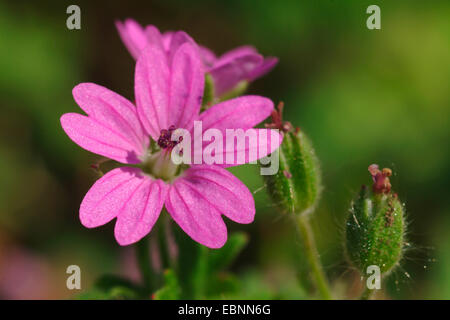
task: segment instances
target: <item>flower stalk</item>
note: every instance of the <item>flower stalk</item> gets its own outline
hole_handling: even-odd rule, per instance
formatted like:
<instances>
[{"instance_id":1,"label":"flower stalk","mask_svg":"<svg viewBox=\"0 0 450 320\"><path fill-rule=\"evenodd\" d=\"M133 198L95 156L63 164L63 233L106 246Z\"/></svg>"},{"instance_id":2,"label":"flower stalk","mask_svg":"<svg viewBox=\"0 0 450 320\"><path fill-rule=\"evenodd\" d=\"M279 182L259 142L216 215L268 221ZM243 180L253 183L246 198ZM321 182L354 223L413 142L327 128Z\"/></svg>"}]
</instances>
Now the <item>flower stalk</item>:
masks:
<instances>
[{"instance_id":1,"label":"flower stalk","mask_svg":"<svg viewBox=\"0 0 450 320\"><path fill-rule=\"evenodd\" d=\"M332 300L332 294L321 263L320 258L315 241L313 232L310 223L309 219L309 215L298 215L293 217L296 220L297 230L303 245L304 250L306 258L310 267L311 273L320 295L322 299L328 300Z\"/></svg>"},{"instance_id":2,"label":"flower stalk","mask_svg":"<svg viewBox=\"0 0 450 320\"><path fill-rule=\"evenodd\" d=\"M373 289L369 289L366 285L365 289L361 295L359 299L360 300L370 300L375 292L375 290Z\"/></svg>"},{"instance_id":3,"label":"flower stalk","mask_svg":"<svg viewBox=\"0 0 450 320\"><path fill-rule=\"evenodd\" d=\"M163 272L168 268L173 266L172 260L170 256L169 247L169 245L167 239L167 225L169 221L168 220L167 213L164 209L158 228L158 243L161 262L161 264Z\"/></svg>"},{"instance_id":4,"label":"flower stalk","mask_svg":"<svg viewBox=\"0 0 450 320\"><path fill-rule=\"evenodd\" d=\"M309 218L316 206L320 197L321 188L321 177L319 163L311 143L304 133L298 128L294 129L291 123L283 120L282 115L284 104L280 102L276 110L272 110L272 123L266 124L267 128L280 130L283 134L283 142L278 150L280 162L278 172L273 175L264 176L270 197L280 213L290 215L293 219L303 246L303 250L313 279L322 299L332 299L330 288L321 264Z\"/></svg>"},{"instance_id":5,"label":"flower stalk","mask_svg":"<svg viewBox=\"0 0 450 320\"><path fill-rule=\"evenodd\" d=\"M136 252L137 264L142 278L144 290L148 293L150 293L154 287L155 283L155 276L151 265L150 254L149 242L147 237L143 238L143 239L136 243Z\"/></svg>"}]
</instances>

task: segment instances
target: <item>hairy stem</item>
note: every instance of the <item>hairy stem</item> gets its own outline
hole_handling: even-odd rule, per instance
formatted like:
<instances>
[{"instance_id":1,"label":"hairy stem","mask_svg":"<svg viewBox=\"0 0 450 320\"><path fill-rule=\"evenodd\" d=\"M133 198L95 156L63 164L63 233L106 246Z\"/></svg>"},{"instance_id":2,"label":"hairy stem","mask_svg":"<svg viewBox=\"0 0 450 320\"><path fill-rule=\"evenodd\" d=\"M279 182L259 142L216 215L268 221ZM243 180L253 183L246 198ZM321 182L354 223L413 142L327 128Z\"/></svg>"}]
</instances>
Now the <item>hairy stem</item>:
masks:
<instances>
[{"instance_id":1,"label":"hairy stem","mask_svg":"<svg viewBox=\"0 0 450 320\"><path fill-rule=\"evenodd\" d=\"M372 297L375 291L376 290L370 289L366 286L365 285L365 289L364 291L360 297L359 299L362 300L370 300Z\"/></svg>"},{"instance_id":2,"label":"hairy stem","mask_svg":"<svg viewBox=\"0 0 450 320\"><path fill-rule=\"evenodd\" d=\"M170 267L173 267L169 251L169 245L167 237L167 228L169 227L168 223L169 223L167 215L167 211L163 213L165 214L161 215L159 223L157 233L158 231L158 242L162 268L163 271Z\"/></svg>"},{"instance_id":3,"label":"hairy stem","mask_svg":"<svg viewBox=\"0 0 450 320\"><path fill-rule=\"evenodd\" d=\"M143 239L139 241L136 245L136 255L138 267L140 271L142 278L144 288L149 294L154 287L155 278L151 264L150 257L150 251L148 238L144 237Z\"/></svg>"},{"instance_id":4,"label":"hairy stem","mask_svg":"<svg viewBox=\"0 0 450 320\"><path fill-rule=\"evenodd\" d=\"M297 221L297 229L300 237L302 241L306 256L307 260L309 264L314 281L320 294L323 299L328 300L332 299L331 291L327 280L321 264L314 237L313 232L311 228L308 215L301 215L296 217Z\"/></svg>"}]
</instances>

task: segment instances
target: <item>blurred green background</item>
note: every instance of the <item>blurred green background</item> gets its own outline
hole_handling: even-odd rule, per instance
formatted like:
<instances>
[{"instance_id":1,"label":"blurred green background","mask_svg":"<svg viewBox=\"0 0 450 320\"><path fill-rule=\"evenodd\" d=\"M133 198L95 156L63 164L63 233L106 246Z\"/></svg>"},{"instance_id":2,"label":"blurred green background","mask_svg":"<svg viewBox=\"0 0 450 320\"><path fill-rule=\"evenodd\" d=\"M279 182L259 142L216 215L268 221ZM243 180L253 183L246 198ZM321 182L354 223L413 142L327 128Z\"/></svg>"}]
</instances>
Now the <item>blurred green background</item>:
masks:
<instances>
[{"instance_id":1,"label":"blurred green background","mask_svg":"<svg viewBox=\"0 0 450 320\"><path fill-rule=\"evenodd\" d=\"M99 275L107 272L136 277L132 248L120 247L113 239L113 223L94 230L84 229L78 219L79 204L97 175L88 167L98 158L70 141L60 127L59 118L64 112L82 112L72 99L71 90L79 82L96 82L133 100L134 61L120 41L113 20L131 17L143 24L154 24L162 30L185 30L197 41L219 54L239 45L252 44L263 54L280 57L280 62L273 72L252 84L248 93L263 95L285 103L285 118L306 132L312 140L322 164L325 190L313 221L323 262L335 289L344 298L353 298L358 289L358 277L345 263L342 247L343 228L350 201L361 185L371 183L367 167L374 162L394 170L392 184L407 208L409 248L401 265L388 280L387 287L379 297L414 299L450 299L450 220L449 185L450 47L450 1L336 1L331 0L309 1L192 1L58 1L20 2L1 0L0 5L0 173L0 298L69 298L75 294L66 288L66 267L72 264L80 265L82 272L82 289L88 288ZM243 231L249 234L250 241L232 269L243 282L238 298L304 298L294 279L302 258L289 220L276 212L268 200L256 165L232 169L255 193L257 212L255 222L249 226L226 222L231 232ZM81 6L81 30L68 30L66 9L71 3ZM368 30L366 9L371 3L381 6L381 30Z\"/></svg>"}]
</instances>

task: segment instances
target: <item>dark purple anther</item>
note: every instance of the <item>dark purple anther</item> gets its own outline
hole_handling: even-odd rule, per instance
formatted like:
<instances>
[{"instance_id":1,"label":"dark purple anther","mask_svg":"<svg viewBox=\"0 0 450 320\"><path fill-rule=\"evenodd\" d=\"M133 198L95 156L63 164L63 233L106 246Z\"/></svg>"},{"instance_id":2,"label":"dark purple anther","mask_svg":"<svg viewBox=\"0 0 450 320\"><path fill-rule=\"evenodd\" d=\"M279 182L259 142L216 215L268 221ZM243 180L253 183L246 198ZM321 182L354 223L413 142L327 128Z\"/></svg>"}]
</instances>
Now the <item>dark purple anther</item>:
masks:
<instances>
[{"instance_id":1,"label":"dark purple anther","mask_svg":"<svg viewBox=\"0 0 450 320\"><path fill-rule=\"evenodd\" d=\"M183 136L179 137L178 141L173 141L171 140L172 134L176 129L173 125L168 128L170 129L162 129L160 133L160 137L158 139L157 143L160 147L162 149L171 149L174 147L183 140Z\"/></svg>"}]
</instances>

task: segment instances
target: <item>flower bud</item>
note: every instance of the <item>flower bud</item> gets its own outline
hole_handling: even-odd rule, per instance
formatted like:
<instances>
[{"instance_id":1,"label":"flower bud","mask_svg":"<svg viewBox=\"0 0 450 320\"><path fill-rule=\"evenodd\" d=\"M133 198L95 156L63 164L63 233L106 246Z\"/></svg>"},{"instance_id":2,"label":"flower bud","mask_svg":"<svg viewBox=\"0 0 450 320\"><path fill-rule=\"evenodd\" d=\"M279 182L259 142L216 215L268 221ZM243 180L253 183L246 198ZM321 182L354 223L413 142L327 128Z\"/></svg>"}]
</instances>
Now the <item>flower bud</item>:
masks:
<instances>
[{"instance_id":1,"label":"flower bud","mask_svg":"<svg viewBox=\"0 0 450 320\"><path fill-rule=\"evenodd\" d=\"M368 167L373 179L373 186L371 191L366 186L362 186L359 196L352 202L348 219L346 225L346 254L352 265L365 275L369 266L374 265L378 266L382 274L388 273L398 264L402 257L404 242L405 229L404 214L404 208L398 198L397 194L392 192L389 177L393 172L389 169L379 170L378 166L374 164Z\"/></svg>"},{"instance_id":2,"label":"flower bud","mask_svg":"<svg viewBox=\"0 0 450 320\"><path fill-rule=\"evenodd\" d=\"M265 126L269 128L276 128L282 131L284 135L282 144L276 152L279 152L279 171L274 175L270 175L264 176L269 193L274 203L282 213L287 213L302 214L310 212L314 209L320 194L321 188L321 179L318 161L311 143L305 134L297 128L294 130L289 122L282 122L281 115L283 107L283 103L279 103L277 111L272 112L272 117L273 123Z\"/></svg>"}]
</instances>

